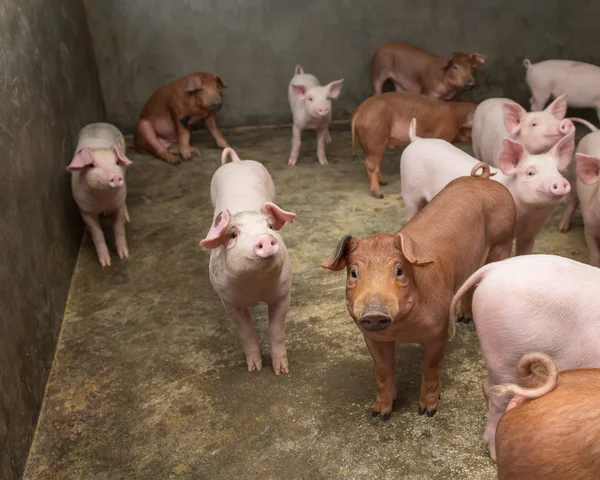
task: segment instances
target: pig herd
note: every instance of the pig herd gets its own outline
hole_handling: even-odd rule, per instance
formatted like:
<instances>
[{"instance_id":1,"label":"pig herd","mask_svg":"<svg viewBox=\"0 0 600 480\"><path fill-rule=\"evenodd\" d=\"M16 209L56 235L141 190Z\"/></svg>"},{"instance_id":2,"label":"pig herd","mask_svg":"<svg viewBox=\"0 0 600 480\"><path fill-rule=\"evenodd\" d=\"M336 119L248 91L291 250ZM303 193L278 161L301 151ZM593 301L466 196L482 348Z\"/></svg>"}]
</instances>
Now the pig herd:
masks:
<instances>
[{"instance_id":1,"label":"pig herd","mask_svg":"<svg viewBox=\"0 0 600 480\"><path fill-rule=\"evenodd\" d=\"M549 60L534 64L525 59L526 81L532 93L530 113L508 98L490 98L479 104L451 101L459 91L476 87L472 70L485 64L486 57L477 53L436 56L400 41L378 47L372 62L373 95L358 106L351 118L352 148L357 140L364 153L371 194L382 199L380 186L387 185L379 167L386 149L405 146L399 161L406 221L397 233L378 233L362 239L346 234L321 266L332 271L346 270L346 305L364 338L375 364L376 398L371 412L383 420L390 418L396 394L394 375L396 341L424 345L418 414L435 415L440 400L442 365L447 344L455 334L455 322L473 319L488 372L482 387L489 414L483 437L502 479L600 479L600 232L600 132L593 124L579 118L566 119L567 106L596 108L600 119L600 67L575 61ZM280 230L297 216L275 204L275 185L262 162L240 159L217 128L216 119L227 86L217 74L196 72L157 89L143 108L135 132L135 149L175 164L201 153L190 144L190 128L203 122L223 150L221 164L210 181L213 221L201 245L210 251L209 280L238 328L249 371L262 370L262 358L249 307L258 302L267 303L271 361L275 374L290 373L285 341L285 320L290 304L292 264ZM110 265L110 256L97 217L104 213L113 214L116 251L121 259L128 256L124 225L129 221L126 203L125 167L129 165L122 133L111 124L97 123L83 127L71 165L73 195L92 238L101 266ZM287 90L293 121L289 166L297 164L303 130L316 130L318 163L325 165L333 100L341 95L343 79L323 85L298 64ZM536 237L561 200L569 198L558 228L567 232L576 206L581 203L590 265L554 255L531 255ZM592 130L575 147L575 120ZM472 140L473 157L451 143ZM569 182L561 173L567 170L575 153L575 168ZM394 92L380 93L388 79L394 84Z\"/></svg>"}]
</instances>

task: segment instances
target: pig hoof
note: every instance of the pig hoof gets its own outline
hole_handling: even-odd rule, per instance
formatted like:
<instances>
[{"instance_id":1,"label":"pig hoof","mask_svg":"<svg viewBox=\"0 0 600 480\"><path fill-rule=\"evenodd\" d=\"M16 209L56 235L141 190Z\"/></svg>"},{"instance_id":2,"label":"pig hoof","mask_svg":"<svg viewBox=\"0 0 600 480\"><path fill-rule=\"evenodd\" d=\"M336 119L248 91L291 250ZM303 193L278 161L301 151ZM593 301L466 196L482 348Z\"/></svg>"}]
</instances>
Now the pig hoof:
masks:
<instances>
[{"instance_id":1,"label":"pig hoof","mask_svg":"<svg viewBox=\"0 0 600 480\"><path fill-rule=\"evenodd\" d=\"M288 161L288 165L291 166L292 166L296 165L297 161L297 159L290 158Z\"/></svg>"},{"instance_id":2,"label":"pig hoof","mask_svg":"<svg viewBox=\"0 0 600 480\"><path fill-rule=\"evenodd\" d=\"M380 417L382 421L386 421L390 419L392 415L391 413L382 413L380 416Z\"/></svg>"},{"instance_id":3,"label":"pig hoof","mask_svg":"<svg viewBox=\"0 0 600 480\"><path fill-rule=\"evenodd\" d=\"M380 180L379 183L380 186L387 186L388 184L388 182L384 180Z\"/></svg>"},{"instance_id":4,"label":"pig hoof","mask_svg":"<svg viewBox=\"0 0 600 480\"><path fill-rule=\"evenodd\" d=\"M381 193L377 193L373 192L373 196L377 199L383 199L384 197L385 196Z\"/></svg>"},{"instance_id":5,"label":"pig hoof","mask_svg":"<svg viewBox=\"0 0 600 480\"><path fill-rule=\"evenodd\" d=\"M471 322L472 320L472 318L470 317L461 316L457 318L457 322L459 322L467 324Z\"/></svg>"},{"instance_id":6,"label":"pig hoof","mask_svg":"<svg viewBox=\"0 0 600 480\"><path fill-rule=\"evenodd\" d=\"M419 405L418 408L418 413L419 415L423 415L426 411L426 408Z\"/></svg>"},{"instance_id":7,"label":"pig hoof","mask_svg":"<svg viewBox=\"0 0 600 480\"><path fill-rule=\"evenodd\" d=\"M432 417L436 414L437 410L437 408L435 408L431 410L427 409L426 412L427 417Z\"/></svg>"},{"instance_id":8,"label":"pig hoof","mask_svg":"<svg viewBox=\"0 0 600 480\"><path fill-rule=\"evenodd\" d=\"M376 410L372 410L372 412L371 413L373 418L378 417L380 414L380 412Z\"/></svg>"}]
</instances>

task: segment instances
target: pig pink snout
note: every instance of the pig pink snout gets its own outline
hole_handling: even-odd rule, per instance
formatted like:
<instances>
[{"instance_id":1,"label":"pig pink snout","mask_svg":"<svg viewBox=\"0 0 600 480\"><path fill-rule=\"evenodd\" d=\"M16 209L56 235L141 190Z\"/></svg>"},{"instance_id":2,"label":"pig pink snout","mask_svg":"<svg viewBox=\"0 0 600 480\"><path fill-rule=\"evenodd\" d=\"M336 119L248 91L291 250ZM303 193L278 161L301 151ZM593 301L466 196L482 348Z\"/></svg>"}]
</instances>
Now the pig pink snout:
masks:
<instances>
[{"instance_id":1,"label":"pig pink snout","mask_svg":"<svg viewBox=\"0 0 600 480\"><path fill-rule=\"evenodd\" d=\"M109 186L113 188L118 188L123 186L124 182L123 176L119 174L111 174L109 180Z\"/></svg>"},{"instance_id":2,"label":"pig pink snout","mask_svg":"<svg viewBox=\"0 0 600 480\"><path fill-rule=\"evenodd\" d=\"M551 187L551 193L556 196L562 197L570 192L571 188L570 184L566 178L562 178L552 182Z\"/></svg>"},{"instance_id":3,"label":"pig pink snout","mask_svg":"<svg viewBox=\"0 0 600 480\"><path fill-rule=\"evenodd\" d=\"M575 127L571 120L567 119L563 119L560 123L559 126L559 130L561 134L566 135L572 131Z\"/></svg>"},{"instance_id":4,"label":"pig pink snout","mask_svg":"<svg viewBox=\"0 0 600 480\"><path fill-rule=\"evenodd\" d=\"M268 234L264 234L259 236L254 246L254 253L260 258L267 258L275 256L280 250L280 246L278 240L272 235Z\"/></svg>"},{"instance_id":5,"label":"pig pink snout","mask_svg":"<svg viewBox=\"0 0 600 480\"><path fill-rule=\"evenodd\" d=\"M321 107L319 108L318 108L317 112L320 116L324 117L325 116L329 113L330 109L329 107Z\"/></svg>"}]
</instances>

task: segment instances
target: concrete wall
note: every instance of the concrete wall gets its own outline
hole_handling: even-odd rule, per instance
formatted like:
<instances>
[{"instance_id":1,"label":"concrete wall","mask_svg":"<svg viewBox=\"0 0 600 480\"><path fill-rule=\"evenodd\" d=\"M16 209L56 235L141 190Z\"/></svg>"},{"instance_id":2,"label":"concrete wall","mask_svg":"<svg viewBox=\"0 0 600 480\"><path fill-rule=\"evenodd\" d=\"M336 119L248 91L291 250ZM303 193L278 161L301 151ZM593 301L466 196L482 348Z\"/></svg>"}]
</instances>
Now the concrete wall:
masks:
<instances>
[{"instance_id":1,"label":"concrete wall","mask_svg":"<svg viewBox=\"0 0 600 480\"><path fill-rule=\"evenodd\" d=\"M0 221L0 479L5 480L20 478L34 432L55 347L82 232L82 223L70 192L70 180L65 168L72 155L78 130L87 123L101 119L104 115L100 89L83 5L76 0L31 0L26 2L4 1L0 7L0 149L2 153L0 200L2 215Z\"/></svg>"},{"instance_id":2,"label":"concrete wall","mask_svg":"<svg viewBox=\"0 0 600 480\"><path fill-rule=\"evenodd\" d=\"M369 64L375 48L386 40L406 40L442 55L457 50L478 52L488 55L488 62L478 73L479 89L462 97L478 101L492 96L507 95L524 103L528 98L521 61L526 56L535 61L556 57L600 62L600 51L597 47L597 19L600 15L600 2L562 2L558 0L374 0L211 0L111 0L92 2L87 0L87 9L109 119L122 127L133 126L145 101L158 86L195 70L218 71L230 86L226 94L226 105L220 115L222 125L257 124L291 121L287 99L287 86L295 64L300 63L324 82L344 77L344 92L333 108L335 118L348 118L353 109L370 93Z\"/></svg>"}]
</instances>

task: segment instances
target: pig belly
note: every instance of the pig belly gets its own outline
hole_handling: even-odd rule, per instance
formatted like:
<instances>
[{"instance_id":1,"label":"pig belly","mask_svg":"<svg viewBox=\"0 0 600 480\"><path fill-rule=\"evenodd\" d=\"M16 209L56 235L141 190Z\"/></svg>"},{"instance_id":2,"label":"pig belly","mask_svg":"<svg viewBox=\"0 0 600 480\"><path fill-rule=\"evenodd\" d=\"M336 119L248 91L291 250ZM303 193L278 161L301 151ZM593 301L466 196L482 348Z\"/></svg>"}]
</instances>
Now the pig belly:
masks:
<instances>
[{"instance_id":1,"label":"pig belly","mask_svg":"<svg viewBox=\"0 0 600 480\"><path fill-rule=\"evenodd\" d=\"M164 139L172 142L177 140L177 135L175 127L171 118L166 118L156 118L152 120L152 125L155 131L158 136Z\"/></svg>"},{"instance_id":2,"label":"pig belly","mask_svg":"<svg viewBox=\"0 0 600 480\"><path fill-rule=\"evenodd\" d=\"M554 84L552 90L552 94L555 98L565 93L569 96L567 100L569 106L577 108L593 107L592 108L600 107L600 75L591 78L583 75L571 75L564 79Z\"/></svg>"}]
</instances>

